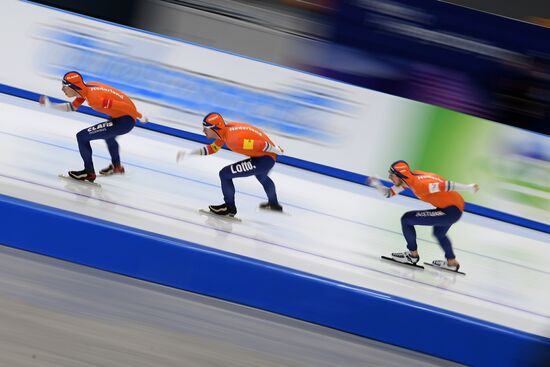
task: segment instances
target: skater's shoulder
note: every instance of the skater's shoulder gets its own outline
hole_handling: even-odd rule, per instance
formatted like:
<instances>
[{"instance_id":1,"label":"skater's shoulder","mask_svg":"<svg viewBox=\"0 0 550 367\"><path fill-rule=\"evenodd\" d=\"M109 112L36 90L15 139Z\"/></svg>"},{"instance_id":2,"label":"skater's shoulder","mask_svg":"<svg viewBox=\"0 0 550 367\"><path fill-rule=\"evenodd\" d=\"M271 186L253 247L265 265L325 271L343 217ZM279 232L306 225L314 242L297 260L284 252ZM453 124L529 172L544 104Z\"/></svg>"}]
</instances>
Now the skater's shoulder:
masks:
<instances>
[{"instance_id":1,"label":"skater's shoulder","mask_svg":"<svg viewBox=\"0 0 550 367\"><path fill-rule=\"evenodd\" d=\"M109 95L113 95L117 96L122 99L125 99L126 95L124 93L117 89L109 85L102 83L94 81L87 83L88 87L89 85L89 93L99 96Z\"/></svg>"},{"instance_id":2,"label":"skater's shoulder","mask_svg":"<svg viewBox=\"0 0 550 367\"><path fill-rule=\"evenodd\" d=\"M225 130L228 136L243 138L251 137L256 138L260 138L265 139L266 137L265 133L259 128L249 123L241 122L231 122L227 124Z\"/></svg>"},{"instance_id":3,"label":"skater's shoulder","mask_svg":"<svg viewBox=\"0 0 550 367\"><path fill-rule=\"evenodd\" d=\"M412 172L412 180L409 180L414 184L415 182L421 184L423 183L442 182L446 180L441 176L435 173L424 171L416 170Z\"/></svg>"}]
</instances>

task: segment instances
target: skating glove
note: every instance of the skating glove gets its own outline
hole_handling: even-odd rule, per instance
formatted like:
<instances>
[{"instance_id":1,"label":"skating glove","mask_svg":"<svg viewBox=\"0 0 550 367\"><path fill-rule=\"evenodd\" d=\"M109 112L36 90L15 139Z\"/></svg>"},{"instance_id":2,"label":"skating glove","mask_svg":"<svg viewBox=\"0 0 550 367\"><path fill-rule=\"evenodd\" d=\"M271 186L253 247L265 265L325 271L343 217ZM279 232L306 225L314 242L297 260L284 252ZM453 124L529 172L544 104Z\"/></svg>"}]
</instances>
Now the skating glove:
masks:
<instances>
[{"instance_id":1,"label":"skating glove","mask_svg":"<svg viewBox=\"0 0 550 367\"><path fill-rule=\"evenodd\" d=\"M200 151L204 148L199 148L201 149L198 149L190 151L185 150L181 150L177 152L176 161L179 162L192 156L194 156L205 155Z\"/></svg>"},{"instance_id":2,"label":"skating glove","mask_svg":"<svg viewBox=\"0 0 550 367\"><path fill-rule=\"evenodd\" d=\"M391 192L389 188L383 185L379 178L376 176L369 176L367 180L367 185L373 187L385 197L388 198L391 196Z\"/></svg>"}]
</instances>

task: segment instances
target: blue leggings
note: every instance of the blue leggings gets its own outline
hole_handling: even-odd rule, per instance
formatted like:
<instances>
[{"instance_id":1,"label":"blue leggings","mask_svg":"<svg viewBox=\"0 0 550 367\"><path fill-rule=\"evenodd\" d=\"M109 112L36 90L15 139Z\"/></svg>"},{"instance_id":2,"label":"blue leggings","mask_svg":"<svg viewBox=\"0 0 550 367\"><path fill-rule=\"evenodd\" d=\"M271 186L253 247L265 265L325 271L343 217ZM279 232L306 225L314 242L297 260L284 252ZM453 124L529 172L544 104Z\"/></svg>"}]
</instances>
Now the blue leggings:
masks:
<instances>
[{"instance_id":1,"label":"blue leggings","mask_svg":"<svg viewBox=\"0 0 550 367\"><path fill-rule=\"evenodd\" d=\"M261 156L259 157L253 157L233 164L225 167L219 173L225 203L230 207L235 207L235 188L233 182L233 178L240 177L246 177L254 175L262 185L267 195L269 204L278 204L275 186L273 182L268 176L269 171L273 168L276 161L269 156Z\"/></svg>"},{"instance_id":2,"label":"blue leggings","mask_svg":"<svg viewBox=\"0 0 550 367\"><path fill-rule=\"evenodd\" d=\"M116 165L120 164L119 146L115 139L117 136L125 134L132 130L135 124L135 120L130 116L124 116L117 118L113 118L82 130L76 134L80 154L84 162L84 167L87 172L94 172L94 167L92 157L92 151L90 141L94 140L103 139L105 140L111 157L112 163Z\"/></svg>"},{"instance_id":3,"label":"blue leggings","mask_svg":"<svg viewBox=\"0 0 550 367\"><path fill-rule=\"evenodd\" d=\"M451 206L443 209L437 209L417 211L411 211L404 214L401 219L402 229L404 235L407 242L407 248L411 251L416 251L417 249L415 225L434 226L433 233L444 251L446 259L455 259L455 255L452 249L452 245L446 234L451 226L460 219L462 212L455 206Z\"/></svg>"}]
</instances>

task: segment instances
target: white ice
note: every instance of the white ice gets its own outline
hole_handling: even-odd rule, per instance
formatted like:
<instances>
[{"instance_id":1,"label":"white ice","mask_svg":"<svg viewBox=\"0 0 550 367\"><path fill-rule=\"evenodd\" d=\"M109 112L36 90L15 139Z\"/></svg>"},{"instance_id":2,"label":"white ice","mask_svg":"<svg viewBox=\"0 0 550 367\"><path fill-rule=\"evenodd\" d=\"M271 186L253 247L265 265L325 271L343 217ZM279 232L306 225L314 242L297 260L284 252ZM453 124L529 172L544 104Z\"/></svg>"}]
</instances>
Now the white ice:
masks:
<instances>
[{"instance_id":1,"label":"white ice","mask_svg":"<svg viewBox=\"0 0 550 367\"><path fill-rule=\"evenodd\" d=\"M466 213L448 232L466 276L429 269L418 270L382 261L379 256L406 249L400 228L400 217L406 210L425 207L420 201L404 197L386 199L370 188L283 165L277 164L271 174L287 215L261 212L256 208L265 198L260 184L253 178L236 179L238 215L243 221L234 223L198 214L198 209L222 202L218 173L221 168L244 157L224 150L213 156L192 158L179 164L175 160L177 149L194 149L200 144L137 128L119 139L122 160L127 172L125 176L98 177L101 188L57 178L58 174L84 167L78 152L75 133L100 120L78 113L64 113L40 108L37 103L3 95L0 99L0 193L150 231L277 264L388 294L398 296L531 333L550 337L550 235ZM419 249L423 262L442 257L443 253L426 228L419 228ZM109 164L109 157L103 140L92 142L96 171Z\"/></svg>"}]
</instances>

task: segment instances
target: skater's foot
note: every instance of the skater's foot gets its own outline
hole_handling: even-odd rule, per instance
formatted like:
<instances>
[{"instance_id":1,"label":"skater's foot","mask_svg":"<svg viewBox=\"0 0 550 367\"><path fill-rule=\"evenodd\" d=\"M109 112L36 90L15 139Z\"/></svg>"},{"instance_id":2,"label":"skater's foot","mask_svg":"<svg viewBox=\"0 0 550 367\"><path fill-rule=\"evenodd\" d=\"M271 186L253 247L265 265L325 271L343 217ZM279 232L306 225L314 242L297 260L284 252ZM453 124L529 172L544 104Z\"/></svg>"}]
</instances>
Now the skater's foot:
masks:
<instances>
[{"instance_id":1,"label":"skater's foot","mask_svg":"<svg viewBox=\"0 0 550 367\"><path fill-rule=\"evenodd\" d=\"M264 202L266 203L261 203L259 206L259 208L265 210L269 210L278 212L282 212L283 211L283 207L279 204L278 203L274 203Z\"/></svg>"},{"instance_id":2,"label":"skater's foot","mask_svg":"<svg viewBox=\"0 0 550 367\"><path fill-rule=\"evenodd\" d=\"M220 205L211 205L209 206L210 212L217 215L224 216L234 217L237 212L235 205L229 206L225 203Z\"/></svg>"},{"instance_id":3,"label":"skater's foot","mask_svg":"<svg viewBox=\"0 0 550 367\"><path fill-rule=\"evenodd\" d=\"M125 172L125 170L123 166L119 164L113 165L115 164L110 164L109 166L99 171L100 174L106 176L108 176L114 174L124 174Z\"/></svg>"},{"instance_id":4,"label":"skater's foot","mask_svg":"<svg viewBox=\"0 0 550 367\"><path fill-rule=\"evenodd\" d=\"M94 182L95 178L96 180L96 175L94 171L80 170L82 171L69 171L68 174L71 178L78 180L85 181Z\"/></svg>"},{"instance_id":5,"label":"skater's foot","mask_svg":"<svg viewBox=\"0 0 550 367\"><path fill-rule=\"evenodd\" d=\"M420 259L417 252L415 251L414 253L409 251L405 251L407 252L392 253L392 259L398 262L405 263L413 264L413 265L418 263L419 259ZM415 252L416 256L413 256Z\"/></svg>"},{"instance_id":6,"label":"skater's foot","mask_svg":"<svg viewBox=\"0 0 550 367\"><path fill-rule=\"evenodd\" d=\"M436 260L432 261L433 265L447 270L454 271L458 271L460 267L459 263L455 260L451 260Z\"/></svg>"}]
</instances>

